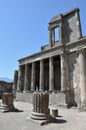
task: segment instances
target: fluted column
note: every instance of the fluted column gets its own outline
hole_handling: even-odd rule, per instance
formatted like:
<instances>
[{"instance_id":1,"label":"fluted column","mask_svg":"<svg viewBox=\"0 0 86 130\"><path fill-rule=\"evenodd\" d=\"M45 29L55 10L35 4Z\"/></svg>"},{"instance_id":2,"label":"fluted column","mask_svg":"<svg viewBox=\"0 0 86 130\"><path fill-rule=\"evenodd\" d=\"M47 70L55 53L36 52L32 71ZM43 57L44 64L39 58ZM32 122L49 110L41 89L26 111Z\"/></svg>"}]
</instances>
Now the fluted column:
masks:
<instances>
[{"instance_id":1,"label":"fluted column","mask_svg":"<svg viewBox=\"0 0 86 130\"><path fill-rule=\"evenodd\" d=\"M66 72L65 67L66 69L65 62L65 54L64 53L60 55L61 68L61 91L65 91L66 85Z\"/></svg>"},{"instance_id":2,"label":"fluted column","mask_svg":"<svg viewBox=\"0 0 86 130\"><path fill-rule=\"evenodd\" d=\"M14 74L14 78L13 87L13 92L15 98L16 96L17 87L18 77L18 70L15 70Z\"/></svg>"},{"instance_id":3,"label":"fluted column","mask_svg":"<svg viewBox=\"0 0 86 130\"><path fill-rule=\"evenodd\" d=\"M40 90L44 90L44 63L42 59L40 62Z\"/></svg>"},{"instance_id":4,"label":"fluted column","mask_svg":"<svg viewBox=\"0 0 86 130\"><path fill-rule=\"evenodd\" d=\"M85 51L84 50L80 50L79 53L79 60L80 74L80 82L81 96L81 109L86 109L86 62Z\"/></svg>"},{"instance_id":5,"label":"fluted column","mask_svg":"<svg viewBox=\"0 0 86 130\"><path fill-rule=\"evenodd\" d=\"M28 84L29 80L28 82L29 78L28 68L28 64L26 64L25 67L25 71L24 84L24 91L28 91Z\"/></svg>"},{"instance_id":6,"label":"fluted column","mask_svg":"<svg viewBox=\"0 0 86 130\"><path fill-rule=\"evenodd\" d=\"M31 89L32 91L35 90L35 62L32 63L32 67L31 78Z\"/></svg>"},{"instance_id":7,"label":"fluted column","mask_svg":"<svg viewBox=\"0 0 86 130\"><path fill-rule=\"evenodd\" d=\"M54 70L53 61L53 57L50 57L49 60L49 91L52 91L54 88Z\"/></svg>"}]
</instances>

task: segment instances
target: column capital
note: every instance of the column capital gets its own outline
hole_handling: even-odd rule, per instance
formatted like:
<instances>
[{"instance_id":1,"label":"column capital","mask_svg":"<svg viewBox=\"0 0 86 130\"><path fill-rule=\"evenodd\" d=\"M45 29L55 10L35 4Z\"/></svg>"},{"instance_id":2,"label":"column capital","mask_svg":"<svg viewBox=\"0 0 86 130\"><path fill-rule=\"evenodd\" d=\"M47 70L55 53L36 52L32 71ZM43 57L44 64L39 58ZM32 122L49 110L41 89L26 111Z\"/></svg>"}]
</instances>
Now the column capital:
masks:
<instances>
[{"instance_id":1,"label":"column capital","mask_svg":"<svg viewBox=\"0 0 86 130\"><path fill-rule=\"evenodd\" d=\"M40 59L40 62L43 62L44 60L45 59Z\"/></svg>"},{"instance_id":2,"label":"column capital","mask_svg":"<svg viewBox=\"0 0 86 130\"><path fill-rule=\"evenodd\" d=\"M63 56L61 57L65 56L65 54L63 51L61 54L60 52L60 56Z\"/></svg>"},{"instance_id":3,"label":"column capital","mask_svg":"<svg viewBox=\"0 0 86 130\"><path fill-rule=\"evenodd\" d=\"M77 53L85 53L86 51L86 49L84 48L83 48L79 50L76 50Z\"/></svg>"},{"instance_id":4,"label":"column capital","mask_svg":"<svg viewBox=\"0 0 86 130\"><path fill-rule=\"evenodd\" d=\"M28 66L28 63L26 63L25 66Z\"/></svg>"},{"instance_id":5,"label":"column capital","mask_svg":"<svg viewBox=\"0 0 86 130\"><path fill-rule=\"evenodd\" d=\"M53 58L53 56L51 56L48 58L52 60Z\"/></svg>"},{"instance_id":6,"label":"column capital","mask_svg":"<svg viewBox=\"0 0 86 130\"><path fill-rule=\"evenodd\" d=\"M32 64L35 64L35 61L32 61Z\"/></svg>"}]
</instances>

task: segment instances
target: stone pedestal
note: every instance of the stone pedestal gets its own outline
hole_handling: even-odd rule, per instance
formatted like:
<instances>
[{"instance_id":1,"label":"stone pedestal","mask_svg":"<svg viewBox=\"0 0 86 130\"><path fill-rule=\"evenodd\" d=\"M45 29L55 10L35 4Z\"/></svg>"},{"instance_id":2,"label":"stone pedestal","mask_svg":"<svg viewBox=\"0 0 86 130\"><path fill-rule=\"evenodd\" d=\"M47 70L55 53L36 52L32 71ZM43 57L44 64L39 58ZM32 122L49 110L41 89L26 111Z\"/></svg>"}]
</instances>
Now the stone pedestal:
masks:
<instances>
[{"instance_id":1,"label":"stone pedestal","mask_svg":"<svg viewBox=\"0 0 86 130\"><path fill-rule=\"evenodd\" d=\"M33 97L33 109L31 113L31 116L29 116L33 119L38 120L47 120L48 119L50 114L49 107L49 94L46 92L34 92Z\"/></svg>"},{"instance_id":2,"label":"stone pedestal","mask_svg":"<svg viewBox=\"0 0 86 130\"><path fill-rule=\"evenodd\" d=\"M58 115L58 109L57 108L53 108L52 111L52 117L57 117Z\"/></svg>"},{"instance_id":3,"label":"stone pedestal","mask_svg":"<svg viewBox=\"0 0 86 130\"><path fill-rule=\"evenodd\" d=\"M14 95L11 93L3 93L2 98L2 102L0 108L0 110L1 108L3 112L8 111L14 111L15 110L13 102L14 100Z\"/></svg>"}]
</instances>

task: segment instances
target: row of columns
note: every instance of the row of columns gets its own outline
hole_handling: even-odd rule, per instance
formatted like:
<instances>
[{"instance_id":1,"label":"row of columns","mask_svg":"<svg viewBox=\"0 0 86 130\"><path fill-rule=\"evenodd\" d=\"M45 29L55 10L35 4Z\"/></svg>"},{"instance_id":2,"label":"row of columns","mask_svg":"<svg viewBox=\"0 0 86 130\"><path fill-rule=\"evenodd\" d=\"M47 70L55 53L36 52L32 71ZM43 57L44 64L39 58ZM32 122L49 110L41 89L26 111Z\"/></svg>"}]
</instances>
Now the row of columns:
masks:
<instances>
[{"instance_id":1,"label":"row of columns","mask_svg":"<svg viewBox=\"0 0 86 130\"><path fill-rule=\"evenodd\" d=\"M81 106L86 108L86 55L85 50L80 50L79 53L79 61L80 77L80 92ZM61 91L65 91L71 88L68 87L70 86L68 82L66 81L70 81L68 79L68 68L66 58L67 60L67 55L63 54L60 55L61 75ZM14 78L14 86L17 86L17 90L20 90L21 86L24 85L24 90L27 91L28 89L28 74L29 76L28 69L28 64L26 64L25 67L24 82L22 77L22 73L21 69L22 69L21 65L18 72L18 81L17 83L16 78ZM53 57L49 57L49 91L52 91L54 87L54 72ZM42 60L44 59L40 60L40 82L39 87L40 85L40 90L44 90L44 60ZM35 84L35 62L32 63L31 78L31 90L34 90ZM17 75L17 71L16 73L15 75ZM14 76L16 77L17 77L17 76Z\"/></svg>"},{"instance_id":2,"label":"row of columns","mask_svg":"<svg viewBox=\"0 0 86 130\"><path fill-rule=\"evenodd\" d=\"M21 88L21 86L23 87L25 91L28 91L28 82L29 78L28 80L29 74L28 69L29 71L28 64L25 65L24 74L22 72L22 66L19 67L18 76L17 90L19 91ZM54 68L53 57L49 57L49 91L52 91L54 88ZM40 88L38 89L43 90L44 90L44 60L42 60L44 59L40 60L40 75L39 73L40 77L39 80L39 84ZM65 57L63 57L62 53L60 56L61 61L60 59L61 63L60 62L61 66L61 81L62 91L63 91L65 87L64 84L65 80L64 82L65 78L65 72L62 71L65 71L64 63L65 61ZM31 76L31 90L33 91L35 88L35 74L36 76L35 72L36 74L35 67L35 62L32 63ZM23 81L22 74L24 75L24 79ZM24 86L21 85L23 84Z\"/></svg>"}]
</instances>

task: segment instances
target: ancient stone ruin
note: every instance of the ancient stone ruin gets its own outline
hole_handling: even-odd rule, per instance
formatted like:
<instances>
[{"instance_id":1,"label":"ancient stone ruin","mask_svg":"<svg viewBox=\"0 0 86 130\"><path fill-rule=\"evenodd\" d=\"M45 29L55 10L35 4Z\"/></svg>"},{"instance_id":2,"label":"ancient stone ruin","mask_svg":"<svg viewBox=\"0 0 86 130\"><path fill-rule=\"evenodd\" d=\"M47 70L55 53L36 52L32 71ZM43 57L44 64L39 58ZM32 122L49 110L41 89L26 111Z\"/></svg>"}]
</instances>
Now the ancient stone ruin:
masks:
<instances>
[{"instance_id":1,"label":"ancient stone ruin","mask_svg":"<svg viewBox=\"0 0 86 130\"><path fill-rule=\"evenodd\" d=\"M36 86L38 86L38 90L47 91L49 91L51 95L51 99L53 94L53 101L50 102L54 103L53 102L59 105L62 104L63 106L63 100L65 105L66 103L68 107L76 106L82 110L86 110L86 36L82 35L81 25L79 12L79 8L74 8L76 9L71 10L68 12L63 14L59 14L52 18L49 23L48 27L49 35L49 43L46 45L41 47L41 51L37 53L25 57L18 60L19 62L19 66L18 73L17 78L18 76L17 82L17 86L13 86L15 87L17 91L24 92L28 92L28 95L34 91L36 91Z\"/></svg>"},{"instance_id":2,"label":"ancient stone ruin","mask_svg":"<svg viewBox=\"0 0 86 130\"><path fill-rule=\"evenodd\" d=\"M10 93L3 93L2 97L2 101L0 107L0 109L3 111L1 112L6 112L15 111L14 102L14 94Z\"/></svg>"},{"instance_id":3,"label":"ancient stone ruin","mask_svg":"<svg viewBox=\"0 0 86 130\"><path fill-rule=\"evenodd\" d=\"M49 93L45 92L34 92L33 97L33 109L31 113L31 116L29 116L33 119L40 120L47 120L48 119L50 115L49 106Z\"/></svg>"}]
</instances>

